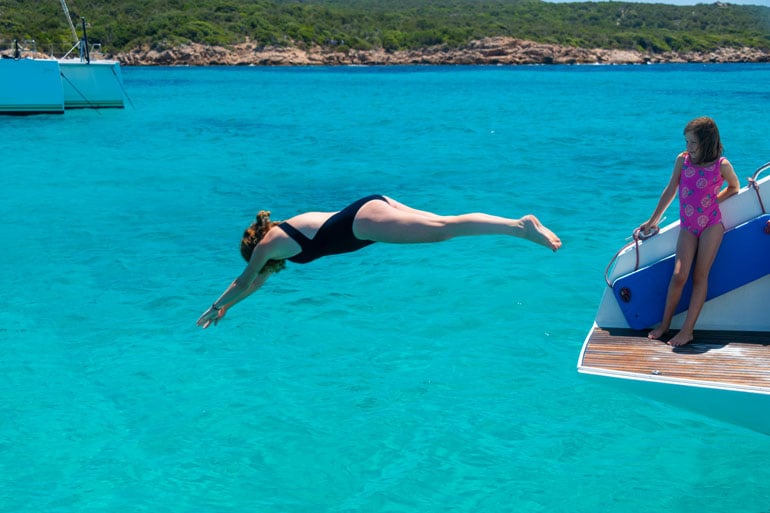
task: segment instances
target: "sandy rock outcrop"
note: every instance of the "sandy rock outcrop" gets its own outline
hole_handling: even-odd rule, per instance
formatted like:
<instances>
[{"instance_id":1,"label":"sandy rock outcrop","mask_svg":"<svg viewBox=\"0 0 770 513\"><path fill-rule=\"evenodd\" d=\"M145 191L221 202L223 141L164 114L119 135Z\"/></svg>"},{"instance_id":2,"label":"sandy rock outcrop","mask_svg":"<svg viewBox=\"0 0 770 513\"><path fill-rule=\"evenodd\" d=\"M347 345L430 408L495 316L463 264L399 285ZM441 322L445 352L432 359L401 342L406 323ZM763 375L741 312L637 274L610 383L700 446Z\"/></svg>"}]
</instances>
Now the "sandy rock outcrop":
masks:
<instances>
[{"instance_id":1,"label":"sandy rock outcrop","mask_svg":"<svg viewBox=\"0 0 770 513\"><path fill-rule=\"evenodd\" d=\"M113 56L126 65L189 65L193 66L226 65L308 66L319 65L384 65L427 64L499 64L510 65L533 64L633 64L671 62L694 62L713 63L736 62L770 62L770 52L754 48L724 48L711 52L676 53L672 52L658 54L629 50L588 49L555 45L505 37L495 37L474 41L462 49L448 49L441 47L433 47L417 51L402 51L388 52L382 49L337 51L329 48L316 46L307 48L295 47L264 46L249 42L229 47L210 46L192 43L165 49L143 47Z\"/></svg>"}]
</instances>

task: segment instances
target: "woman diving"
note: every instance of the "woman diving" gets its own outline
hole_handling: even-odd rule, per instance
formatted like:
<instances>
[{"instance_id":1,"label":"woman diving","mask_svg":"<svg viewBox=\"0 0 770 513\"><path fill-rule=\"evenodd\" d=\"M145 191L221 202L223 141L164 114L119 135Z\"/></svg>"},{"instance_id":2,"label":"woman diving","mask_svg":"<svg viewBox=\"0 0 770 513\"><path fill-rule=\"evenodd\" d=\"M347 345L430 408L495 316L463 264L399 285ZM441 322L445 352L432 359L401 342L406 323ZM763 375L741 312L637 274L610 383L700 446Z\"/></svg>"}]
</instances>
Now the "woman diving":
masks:
<instances>
[{"instance_id":1,"label":"woman diving","mask_svg":"<svg viewBox=\"0 0 770 513\"><path fill-rule=\"evenodd\" d=\"M376 242L402 244L438 242L462 236L495 235L509 235L523 238L556 251L561 247L561 240L534 216L526 215L517 220L480 213L445 216L414 209L383 195L372 195L361 199L337 212L309 212L297 215L283 222L271 222L268 211L260 211L256 220L245 232L241 244L241 254L248 263L245 270L201 316L196 323L204 329L222 319L230 308L260 288L270 275L285 268L285 259L295 263L307 263L323 256L352 252Z\"/></svg>"}]
</instances>

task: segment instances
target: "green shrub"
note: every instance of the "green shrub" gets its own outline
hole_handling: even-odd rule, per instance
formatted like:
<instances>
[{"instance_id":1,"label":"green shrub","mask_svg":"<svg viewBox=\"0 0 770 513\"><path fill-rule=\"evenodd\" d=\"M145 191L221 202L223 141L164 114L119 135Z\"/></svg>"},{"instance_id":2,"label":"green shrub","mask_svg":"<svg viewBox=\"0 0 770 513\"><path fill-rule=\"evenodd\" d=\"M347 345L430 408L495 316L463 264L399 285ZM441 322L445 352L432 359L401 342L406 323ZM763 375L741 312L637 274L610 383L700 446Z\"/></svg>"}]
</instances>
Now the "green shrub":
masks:
<instances>
[{"instance_id":1,"label":"green shrub","mask_svg":"<svg viewBox=\"0 0 770 513\"><path fill-rule=\"evenodd\" d=\"M502 36L590 48L640 49L653 52L674 51L709 51L727 45L770 49L770 7L714 3L691 6L616 2L549 3L536 0L338 0L78 0L76 16L86 16L90 25L89 33L92 41L101 43L107 52L126 51L141 43L192 41L208 44L228 45L250 39L261 45L324 45L331 49L341 41L350 49L384 48L387 52L438 45L455 49L483 37ZM0 40L31 39L48 44L70 44L72 38L58 3L53 1L1 0L0 5Z\"/></svg>"}]
</instances>

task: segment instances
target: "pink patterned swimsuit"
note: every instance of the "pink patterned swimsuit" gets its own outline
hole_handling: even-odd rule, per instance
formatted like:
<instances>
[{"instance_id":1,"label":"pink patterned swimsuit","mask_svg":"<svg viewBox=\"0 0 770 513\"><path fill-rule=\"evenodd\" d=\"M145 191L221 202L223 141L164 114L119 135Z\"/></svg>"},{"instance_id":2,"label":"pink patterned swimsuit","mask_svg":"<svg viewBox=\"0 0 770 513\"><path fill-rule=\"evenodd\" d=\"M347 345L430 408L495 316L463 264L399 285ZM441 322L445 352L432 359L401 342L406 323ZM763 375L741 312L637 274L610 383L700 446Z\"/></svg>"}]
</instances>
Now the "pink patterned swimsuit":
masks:
<instances>
[{"instance_id":1,"label":"pink patterned swimsuit","mask_svg":"<svg viewBox=\"0 0 770 513\"><path fill-rule=\"evenodd\" d=\"M724 180L721 175L721 163L724 158L719 158L713 163L705 167L699 166L692 163L689 155L686 154L681 172L679 183L680 220L681 226L694 235L699 238L706 228L722 222L722 216L718 205L717 196L722 187Z\"/></svg>"}]
</instances>

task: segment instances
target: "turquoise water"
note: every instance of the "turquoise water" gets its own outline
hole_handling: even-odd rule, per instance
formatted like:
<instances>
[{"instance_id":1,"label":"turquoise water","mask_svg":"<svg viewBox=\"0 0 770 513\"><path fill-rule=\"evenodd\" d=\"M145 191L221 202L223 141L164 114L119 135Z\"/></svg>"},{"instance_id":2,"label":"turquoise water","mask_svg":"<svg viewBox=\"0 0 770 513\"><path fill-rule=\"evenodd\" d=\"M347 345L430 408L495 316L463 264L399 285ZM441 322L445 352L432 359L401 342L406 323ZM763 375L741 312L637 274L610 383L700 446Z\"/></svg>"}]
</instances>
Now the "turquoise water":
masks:
<instances>
[{"instance_id":1,"label":"turquoise water","mask_svg":"<svg viewBox=\"0 0 770 513\"><path fill-rule=\"evenodd\" d=\"M5 512L596 512L665 511L770 512L770 437L632 396L575 373L576 359L602 293L604 266L633 229L650 214L683 145L683 124L702 113L715 117L741 182L770 157L770 64L619 67L467 67L262 69L123 69L133 106L121 111L69 111L65 115L0 119L0 212L2 219L0 338L0 511ZM194 321L241 270L239 235L258 209L270 209L277 220L308 209L333 210L369 193L387 194L415 207L445 213L480 211L515 217L532 211L564 239L558 254L517 239L475 238L421 246L374 245L354 254L323 259L306 266L291 265L213 329L199 330Z\"/></svg>"}]
</instances>

